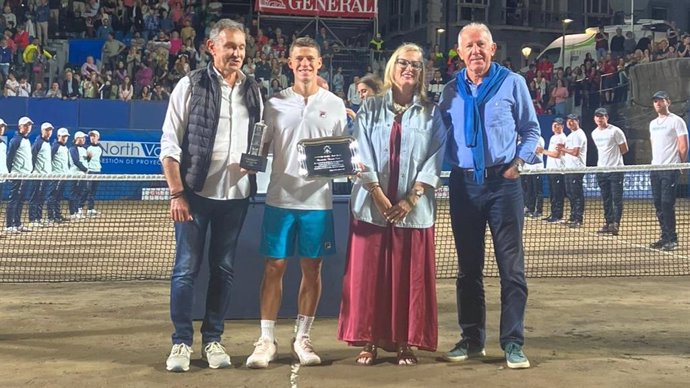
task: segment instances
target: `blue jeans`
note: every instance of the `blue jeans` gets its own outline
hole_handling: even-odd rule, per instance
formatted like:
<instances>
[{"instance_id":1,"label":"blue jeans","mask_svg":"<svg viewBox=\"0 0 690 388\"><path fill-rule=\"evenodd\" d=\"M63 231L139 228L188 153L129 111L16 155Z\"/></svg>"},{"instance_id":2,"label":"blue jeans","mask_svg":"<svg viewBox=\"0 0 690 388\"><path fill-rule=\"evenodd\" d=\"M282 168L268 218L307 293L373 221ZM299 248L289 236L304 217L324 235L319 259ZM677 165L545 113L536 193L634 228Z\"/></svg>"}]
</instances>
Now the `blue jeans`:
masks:
<instances>
[{"instance_id":1,"label":"blue jeans","mask_svg":"<svg viewBox=\"0 0 690 388\"><path fill-rule=\"evenodd\" d=\"M510 180L499 175L486 178L483 184L476 183L471 175L454 167L449 180L451 222L458 256L459 273L456 283L458 318L462 333L462 338L477 346L483 346L486 339L486 307L483 283L483 274L485 255L484 237L487 222L491 230L500 278L501 295L500 345L503 349L510 342L524 344L524 316L528 292L524 272L524 257L522 235L524 218L523 209L523 196L520 179Z\"/></svg>"},{"instance_id":2,"label":"blue jeans","mask_svg":"<svg viewBox=\"0 0 690 388\"><path fill-rule=\"evenodd\" d=\"M172 336L173 344L185 343L191 347L193 340L192 314L194 295L194 286L204 255L208 233L210 228L210 237L208 249L208 257L210 277L206 298L206 310L201 329L203 343L219 341L224 330L224 321L229 304L232 285L234 277L234 267L235 253L239 235L247 212L249 200L213 200L201 197L186 189L185 194L190 206L193 221L175 223L176 254L171 283L170 312L175 331Z\"/></svg>"},{"instance_id":3,"label":"blue jeans","mask_svg":"<svg viewBox=\"0 0 690 388\"><path fill-rule=\"evenodd\" d=\"M23 202L31 191L31 181L25 180L11 180L10 183L10 192L8 205L6 211L6 227L18 227L22 225L21 220L21 215L23 207Z\"/></svg>"},{"instance_id":4,"label":"blue jeans","mask_svg":"<svg viewBox=\"0 0 690 388\"><path fill-rule=\"evenodd\" d=\"M569 219L571 221L583 222L584 210L585 203L584 201L583 178L584 174L565 174L565 190L570 202L571 213Z\"/></svg>"},{"instance_id":5,"label":"blue jeans","mask_svg":"<svg viewBox=\"0 0 690 388\"><path fill-rule=\"evenodd\" d=\"M602 173L597 175L597 180L600 190L603 202L605 221L607 225L613 223L620 224L623 208L623 189L624 173L620 172L612 173Z\"/></svg>"},{"instance_id":6,"label":"blue jeans","mask_svg":"<svg viewBox=\"0 0 690 388\"><path fill-rule=\"evenodd\" d=\"M677 183L680 173L679 171L650 171L650 177L656 214L661 230L660 240L664 242L677 242L678 238L676 230L675 204L677 193Z\"/></svg>"}]
</instances>

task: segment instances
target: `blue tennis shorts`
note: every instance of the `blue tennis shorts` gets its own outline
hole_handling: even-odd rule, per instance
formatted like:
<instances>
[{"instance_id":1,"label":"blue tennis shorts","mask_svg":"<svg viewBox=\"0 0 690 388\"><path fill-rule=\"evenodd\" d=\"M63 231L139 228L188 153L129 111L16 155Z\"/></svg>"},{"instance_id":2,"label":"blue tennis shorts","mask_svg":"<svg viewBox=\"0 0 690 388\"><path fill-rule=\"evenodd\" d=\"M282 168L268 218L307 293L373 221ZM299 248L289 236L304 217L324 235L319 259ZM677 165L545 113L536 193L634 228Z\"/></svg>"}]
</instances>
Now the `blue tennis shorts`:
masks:
<instances>
[{"instance_id":1,"label":"blue tennis shorts","mask_svg":"<svg viewBox=\"0 0 690 388\"><path fill-rule=\"evenodd\" d=\"M319 258L323 256L335 254L334 223L332 210L300 210L280 208L266 205L264 212L264 217L262 227L262 238L260 250L262 255L280 259L294 256L296 244L298 256L306 258Z\"/></svg>"}]
</instances>

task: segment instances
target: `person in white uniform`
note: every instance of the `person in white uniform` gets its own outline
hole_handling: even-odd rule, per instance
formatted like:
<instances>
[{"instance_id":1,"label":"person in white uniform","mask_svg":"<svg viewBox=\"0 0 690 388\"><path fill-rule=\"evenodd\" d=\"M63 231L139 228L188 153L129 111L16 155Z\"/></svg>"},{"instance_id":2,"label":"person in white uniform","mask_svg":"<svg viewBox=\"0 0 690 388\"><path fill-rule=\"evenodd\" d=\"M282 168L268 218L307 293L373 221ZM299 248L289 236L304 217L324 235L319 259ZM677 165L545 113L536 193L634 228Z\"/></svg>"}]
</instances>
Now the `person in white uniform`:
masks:
<instances>
[{"instance_id":1,"label":"person in white uniform","mask_svg":"<svg viewBox=\"0 0 690 388\"><path fill-rule=\"evenodd\" d=\"M688 142L688 132L685 120L668 110L671 103L669 94L664 91L657 91L653 96L653 105L658 117L651 121L649 125L650 138L652 149L652 165L667 165L687 162ZM660 239L650 245L651 248L669 251L676 249L678 244L678 237L676 231L675 202L677 193L677 186L680 170L652 170L650 175L654 204L658 221L661 229Z\"/></svg>"},{"instance_id":2,"label":"person in white uniform","mask_svg":"<svg viewBox=\"0 0 690 388\"><path fill-rule=\"evenodd\" d=\"M323 64L318 44L312 38L304 37L295 40L290 48L289 65L293 72L295 83L267 101L263 119L268 127L265 140L267 149L273 152L272 171L267 191L262 230L261 253L266 257L261 292L261 335L252 354L245 363L249 368L265 368L277 355L277 342L275 336L275 325L282 298L282 281L289 257L299 256L302 275L298 300L298 311L291 351L298 358L301 365L314 365L322 363L311 343L310 331L321 292L321 272L322 256L335 254L331 186L330 181L305 179L299 172L297 143L302 139L342 135L346 127L346 110L342 99L318 86L317 73Z\"/></svg>"},{"instance_id":3,"label":"person in white uniform","mask_svg":"<svg viewBox=\"0 0 690 388\"><path fill-rule=\"evenodd\" d=\"M546 167L547 170L562 170L564 166L562 156L560 151L566 140L566 135L563 133L564 121L560 116L553 119L552 128L552 135L549 141L548 149L542 152L547 156ZM564 198L565 194L564 177L564 173L548 173L550 200L550 216L542 220L551 223L558 223L562 221L564 209Z\"/></svg>"},{"instance_id":4,"label":"person in white uniform","mask_svg":"<svg viewBox=\"0 0 690 388\"><path fill-rule=\"evenodd\" d=\"M575 114L568 114L566 124L571 132L567 137L565 145L562 150L564 165L565 169L581 169L586 167L587 149L587 137L584 131L580 128L579 121L579 116ZM570 216L567 223L576 227L582 225L584 214L585 206L583 184L584 173L565 173L565 184L566 194L570 203Z\"/></svg>"},{"instance_id":5,"label":"person in white uniform","mask_svg":"<svg viewBox=\"0 0 690 388\"><path fill-rule=\"evenodd\" d=\"M618 127L608 123L608 112L605 108L601 107L595 110L594 119L597 126L592 133L592 139L597 148L598 154L597 167L615 167L624 165L623 155L628 152L627 140L623 131ZM597 180L603 201L605 222L602 228L597 231L598 234L607 234L618 235L623 208L623 190L624 172L619 172L597 173Z\"/></svg>"}]
</instances>

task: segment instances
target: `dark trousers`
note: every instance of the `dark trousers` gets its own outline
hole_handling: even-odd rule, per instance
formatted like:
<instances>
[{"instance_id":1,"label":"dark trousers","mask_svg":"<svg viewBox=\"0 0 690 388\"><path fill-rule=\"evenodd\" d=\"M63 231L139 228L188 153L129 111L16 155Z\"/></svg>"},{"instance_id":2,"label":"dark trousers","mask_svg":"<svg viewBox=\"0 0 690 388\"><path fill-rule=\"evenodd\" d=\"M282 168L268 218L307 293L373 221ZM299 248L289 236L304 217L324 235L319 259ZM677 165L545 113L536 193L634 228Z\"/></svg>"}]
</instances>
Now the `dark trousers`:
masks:
<instances>
[{"instance_id":1,"label":"dark trousers","mask_svg":"<svg viewBox=\"0 0 690 388\"><path fill-rule=\"evenodd\" d=\"M569 219L572 221L583 222L584 208L584 199L583 180L584 174L565 174L565 188L567 196L569 199L571 211Z\"/></svg>"},{"instance_id":2,"label":"dark trousers","mask_svg":"<svg viewBox=\"0 0 690 388\"><path fill-rule=\"evenodd\" d=\"M82 199L81 203L82 207L85 203L88 210L93 210L95 206L95 197L96 191L99 185L99 181L91 180L86 182L86 185L84 190Z\"/></svg>"},{"instance_id":3,"label":"dark trousers","mask_svg":"<svg viewBox=\"0 0 690 388\"><path fill-rule=\"evenodd\" d=\"M565 187L563 174L549 174L548 176L550 197L551 217L559 219L563 219L564 207Z\"/></svg>"},{"instance_id":4,"label":"dark trousers","mask_svg":"<svg viewBox=\"0 0 690 388\"><path fill-rule=\"evenodd\" d=\"M193 339L192 313L194 296L194 286L204 255L208 233L210 232L208 255L210 278L207 291L205 316L201 327L202 343L220 341L224 330L224 321L229 304L234 274L234 264L237 242L248 208L249 200L212 200L198 196L186 189L186 194L193 220L188 222L175 222L176 255L171 282L170 313L175 331L172 336L173 344L184 343L191 346Z\"/></svg>"},{"instance_id":5,"label":"dark trousers","mask_svg":"<svg viewBox=\"0 0 690 388\"><path fill-rule=\"evenodd\" d=\"M523 186L525 198L525 206L530 213L543 213L543 194L542 175L526 175L520 178L523 182Z\"/></svg>"},{"instance_id":6,"label":"dark trousers","mask_svg":"<svg viewBox=\"0 0 690 388\"><path fill-rule=\"evenodd\" d=\"M69 209L70 215L76 214L81 209L82 205L83 198L86 187L87 181L85 180L75 180L72 187L69 200Z\"/></svg>"},{"instance_id":7,"label":"dark trousers","mask_svg":"<svg viewBox=\"0 0 690 388\"><path fill-rule=\"evenodd\" d=\"M25 180L11 180L10 183L10 189L9 200L6 211L6 227L18 227L22 225L21 220L21 215L23 208L23 203L31 189L31 181Z\"/></svg>"},{"instance_id":8,"label":"dark trousers","mask_svg":"<svg viewBox=\"0 0 690 388\"><path fill-rule=\"evenodd\" d=\"M600 190L603 202L605 220L607 225L613 223L620 224L623 208L623 187L624 173L618 172L613 173L603 173L597 175L597 180Z\"/></svg>"},{"instance_id":9,"label":"dark trousers","mask_svg":"<svg viewBox=\"0 0 690 388\"><path fill-rule=\"evenodd\" d=\"M677 242L678 239L676 231L675 203L677 194L677 182L680 174L679 171L650 171L650 177L655 208L661 231L661 235L660 239L665 242Z\"/></svg>"},{"instance_id":10,"label":"dark trousers","mask_svg":"<svg viewBox=\"0 0 690 388\"><path fill-rule=\"evenodd\" d=\"M47 204L48 220L57 220L62 218L60 203L63 197L63 193L66 181L62 180L52 181L51 189L48 198Z\"/></svg>"},{"instance_id":11,"label":"dark trousers","mask_svg":"<svg viewBox=\"0 0 690 388\"><path fill-rule=\"evenodd\" d=\"M451 223L458 255L459 272L456 283L458 318L463 338L475 345L483 346L486 338L486 307L483 283L483 272L485 256L485 233L487 222L491 230L500 277L501 297L500 341L502 348L509 342L524 343L524 316L528 292L524 272L524 256L522 240L523 217L523 196L520 179L509 180L499 175L487 178L483 184L475 183L472 176L457 168L451 172L449 183Z\"/></svg>"},{"instance_id":12,"label":"dark trousers","mask_svg":"<svg viewBox=\"0 0 690 388\"><path fill-rule=\"evenodd\" d=\"M52 181L43 180L39 180L34 183L31 193L29 201L29 222L39 221L40 222L43 216L43 209L46 198L49 193L51 189L50 184Z\"/></svg>"}]
</instances>

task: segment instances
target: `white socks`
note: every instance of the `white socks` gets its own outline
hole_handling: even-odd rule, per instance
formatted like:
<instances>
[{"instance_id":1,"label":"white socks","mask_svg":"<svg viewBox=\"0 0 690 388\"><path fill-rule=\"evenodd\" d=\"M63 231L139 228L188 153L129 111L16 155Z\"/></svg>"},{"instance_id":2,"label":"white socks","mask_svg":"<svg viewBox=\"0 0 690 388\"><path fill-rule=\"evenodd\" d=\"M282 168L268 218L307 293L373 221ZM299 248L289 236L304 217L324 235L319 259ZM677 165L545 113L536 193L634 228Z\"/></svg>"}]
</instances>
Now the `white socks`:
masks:
<instances>
[{"instance_id":1,"label":"white socks","mask_svg":"<svg viewBox=\"0 0 690 388\"><path fill-rule=\"evenodd\" d=\"M270 340L271 342L275 342L275 325L276 321L270 320L261 320L261 336L266 338Z\"/></svg>"},{"instance_id":2,"label":"white socks","mask_svg":"<svg viewBox=\"0 0 690 388\"><path fill-rule=\"evenodd\" d=\"M314 317L310 317L299 314L297 317L295 325L295 331L296 335L294 336L297 338L305 337L309 337L312 324L314 320Z\"/></svg>"}]
</instances>

